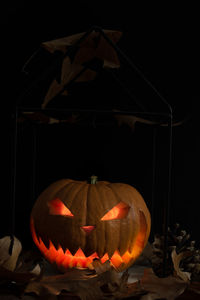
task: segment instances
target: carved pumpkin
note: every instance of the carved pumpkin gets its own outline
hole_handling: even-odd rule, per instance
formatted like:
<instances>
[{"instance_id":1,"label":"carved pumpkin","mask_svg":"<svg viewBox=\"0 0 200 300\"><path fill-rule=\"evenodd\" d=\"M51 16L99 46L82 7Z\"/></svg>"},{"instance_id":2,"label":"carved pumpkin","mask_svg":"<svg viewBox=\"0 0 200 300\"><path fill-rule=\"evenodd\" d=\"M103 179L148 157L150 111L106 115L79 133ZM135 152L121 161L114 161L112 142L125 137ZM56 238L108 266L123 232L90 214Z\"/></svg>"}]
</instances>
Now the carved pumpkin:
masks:
<instances>
[{"instance_id":1,"label":"carved pumpkin","mask_svg":"<svg viewBox=\"0 0 200 300\"><path fill-rule=\"evenodd\" d=\"M90 183L68 179L60 180L50 185L38 198L33 208L31 215L31 231L34 242L43 254L51 263L55 263L61 271L73 267L90 268L92 262L95 258L100 259L102 263L108 260L118 270L122 270L130 266L137 258L140 255L146 244L150 233L150 214L142 197L138 191L133 187L129 185L121 183L111 183L103 181L96 181L95 176Z\"/></svg>"}]
</instances>

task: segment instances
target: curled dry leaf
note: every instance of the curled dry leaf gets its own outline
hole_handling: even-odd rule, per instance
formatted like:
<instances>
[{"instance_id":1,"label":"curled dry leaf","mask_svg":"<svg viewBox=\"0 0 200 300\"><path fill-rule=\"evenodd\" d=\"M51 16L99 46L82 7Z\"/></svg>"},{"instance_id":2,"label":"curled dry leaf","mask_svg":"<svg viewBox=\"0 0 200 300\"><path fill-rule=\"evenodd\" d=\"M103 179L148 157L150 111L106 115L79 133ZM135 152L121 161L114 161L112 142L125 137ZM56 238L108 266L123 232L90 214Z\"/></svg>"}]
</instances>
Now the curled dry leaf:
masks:
<instances>
[{"instance_id":1,"label":"curled dry leaf","mask_svg":"<svg viewBox=\"0 0 200 300\"><path fill-rule=\"evenodd\" d=\"M144 275L140 281L141 287L144 290L148 292L149 293L141 297L142 300L148 300L161 299L171 300L175 299L184 292L188 285L188 284L179 278L178 277L170 276L164 278L160 278L156 276L151 268L149 269L145 269L144 271Z\"/></svg>"},{"instance_id":2,"label":"curled dry leaf","mask_svg":"<svg viewBox=\"0 0 200 300\"><path fill-rule=\"evenodd\" d=\"M98 261L93 261L94 270L78 269L71 269L64 274L60 275L46 276L40 279L29 282L25 290L25 293L34 293L41 297L47 297L48 295L65 296L67 297L70 296L78 297L82 300L97 300L110 298L111 299L120 299L129 297L135 295L140 295L144 293L140 288L138 282L128 284L128 270L121 275L112 267L107 263L102 264Z\"/></svg>"},{"instance_id":3,"label":"curled dry leaf","mask_svg":"<svg viewBox=\"0 0 200 300\"><path fill-rule=\"evenodd\" d=\"M198 282L192 282L181 296L180 296L176 299L185 300L191 299L194 300L199 300L200 298L200 283Z\"/></svg>"},{"instance_id":4,"label":"curled dry leaf","mask_svg":"<svg viewBox=\"0 0 200 300\"><path fill-rule=\"evenodd\" d=\"M93 80L96 76L96 72L91 70L85 70L84 66L83 66L79 64L71 63L69 57L66 57L63 61L61 73L61 81L59 84L56 79L52 82L42 104L42 108L45 108L50 101L57 95L61 93L63 95L68 95L68 93L66 89L65 88L71 81L82 82Z\"/></svg>"},{"instance_id":5,"label":"curled dry leaf","mask_svg":"<svg viewBox=\"0 0 200 300\"><path fill-rule=\"evenodd\" d=\"M174 271L175 275L179 276L184 282L188 282L191 278L191 273L187 272L183 272L180 268L180 262L184 259L188 257L193 255L193 252L189 251L182 252L178 254L176 253L176 249L173 249L172 253L171 255L174 267Z\"/></svg>"},{"instance_id":6,"label":"curled dry leaf","mask_svg":"<svg viewBox=\"0 0 200 300\"><path fill-rule=\"evenodd\" d=\"M195 293L200 295L200 282L192 282L189 287L189 290L194 292Z\"/></svg>"},{"instance_id":7,"label":"curled dry leaf","mask_svg":"<svg viewBox=\"0 0 200 300\"><path fill-rule=\"evenodd\" d=\"M15 237L14 236L13 246L12 243L11 245L12 241L10 236L6 236L0 239L0 266L1 266L8 270L13 271L15 270L17 261L22 248L21 242ZM10 248L11 247L12 247L12 251L9 251ZM11 255L10 253L8 252L11 252Z\"/></svg>"},{"instance_id":8,"label":"curled dry leaf","mask_svg":"<svg viewBox=\"0 0 200 300\"><path fill-rule=\"evenodd\" d=\"M79 269L71 269L65 273L61 275L47 276L42 277L38 282L38 280L30 282L27 286L25 290L25 293L34 293L40 296L44 296L50 294L55 295L59 295L63 290L73 292L79 289L79 282L86 281L95 277L96 277L96 275L94 271Z\"/></svg>"},{"instance_id":9,"label":"curled dry leaf","mask_svg":"<svg viewBox=\"0 0 200 300\"><path fill-rule=\"evenodd\" d=\"M40 124L51 124L49 125L56 124L65 123L72 124L77 123L79 120L80 122L80 116L81 115L72 113L71 115L63 119L56 118L52 117L49 116L44 113L40 112L23 112L21 116L18 118L18 122L22 122L29 121Z\"/></svg>"},{"instance_id":10,"label":"curled dry leaf","mask_svg":"<svg viewBox=\"0 0 200 300\"><path fill-rule=\"evenodd\" d=\"M0 279L1 283L9 285L12 281L13 282L17 284L17 286L21 286L25 285L30 281L37 278L38 279L41 275L41 269L39 265L40 264L34 264L33 261L33 256L31 263L23 263L23 265L21 260L20 262L21 253L22 247L21 243L18 239L14 237L13 244L12 246L10 237L6 237L2 239L1 240L1 255L0 260L1 258L0 273ZM9 248L12 247L12 253L10 256L9 252Z\"/></svg>"},{"instance_id":11,"label":"curled dry leaf","mask_svg":"<svg viewBox=\"0 0 200 300\"><path fill-rule=\"evenodd\" d=\"M100 260L96 259L98 260L94 260L92 263L93 266L96 273L99 274L100 274L113 269L113 267L111 266L109 261L106 261L106 262L102 264Z\"/></svg>"},{"instance_id":12,"label":"curled dry leaf","mask_svg":"<svg viewBox=\"0 0 200 300\"><path fill-rule=\"evenodd\" d=\"M153 122L143 118L138 117L133 115L128 115L119 114L115 115L115 117L117 121L119 127L123 125L124 124L128 126L133 130L135 129L135 126L136 122L142 123L146 124L151 125L157 124L157 122Z\"/></svg>"},{"instance_id":13,"label":"curled dry leaf","mask_svg":"<svg viewBox=\"0 0 200 300\"><path fill-rule=\"evenodd\" d=\"M37 280L41 277L43 276L44 267L43 264L43 259L42 259L40 254L39 254L35 251L29 251L25 250L27 251L22 251L19 257L15 271L16 274L31 274L27 276L31 279L33 278L37 278Z\"/></svg>"},{"instance_id":14,"label":"curled dry leaf","mask_svg":"<svg viewBox=\"0 0 200 300\"><path fill-rule=\"evenodd\" d=\"M117 121L119 127L123 125L123 124L126 125L131 128L132 131L134 131L136 122L137 123L140 123L150 125L158 125L166 127L169 124L156 121L153 121L148 119L144 117L144 118L133 115L120 114L120 113L120 111L115 109L112 111L115 112L119 113L119 114L115 114L115 116L114 116ZM184 119L179 121L173 122L172 126L179 126L186 122L190 117L191 116L186 116Z\"/></svg>"},{"instance_id":15,"label":"curled dry leaf","mask_svg":"<svg viewBox=\"0 0 200 300\"><path fill-rule=\"evenodd\" d=\"M29 272L20 273L12 271L9 270L1 266L0 267L0 281L5 281L9 282L13 281L21 284L26 283L33 279L37 277L36 275Z\"/></svg>"},{"instance_id":16,"label":"curled dry leaf","mask_svg":"<svg viewBox=\"0 0 200 300\"><path fill-rule=\"evenodd\" d=\"M41 268L39 264L37 264L30 272L30 273L35 275L38 276L41 274Z\"/></svg>"}]
</instances>

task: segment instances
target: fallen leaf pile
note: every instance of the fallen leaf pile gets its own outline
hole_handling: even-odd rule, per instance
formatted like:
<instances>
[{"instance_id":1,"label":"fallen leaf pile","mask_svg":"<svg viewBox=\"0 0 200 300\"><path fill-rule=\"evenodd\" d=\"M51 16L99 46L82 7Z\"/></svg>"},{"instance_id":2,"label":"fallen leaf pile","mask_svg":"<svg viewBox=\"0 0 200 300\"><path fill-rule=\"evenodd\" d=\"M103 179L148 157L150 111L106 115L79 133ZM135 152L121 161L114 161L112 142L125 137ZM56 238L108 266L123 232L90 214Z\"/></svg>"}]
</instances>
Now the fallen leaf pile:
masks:
<instances>
[{"instance_id":1,"label":"fallen leaf pile","mask_svg":"<svg viewBox=\"0 0 200 300\"><path fill-rule=\"evenodd\" d=\"M67 294L79 297L79 299L84 300L92 300L105 299L108 297L111 299L120 299L129 296L130 290L127 289L127 282L128 276L126 272L120 277L118 273L106 262L103 266L97 261L94 265L94 270L76 269L72 269L63 274L59 275L51 276L46 276L42 278L38 281L31 281L27 286L24 293L34 293L39 296L56 295ZM131 287L131 292L138 292L138 288L137 283Z\"/></svg>"},{"instance_id":2,"label":"fallen leaf pile","mask_svg":"<svg viewBox=\"0 0 200 300\"><path fill-rule=\"evenodd\" d=\"M83 300L128 299L140 299L144 300L165 299L169 300L178 299L190 299L191 294L194 300L200 295L200 282L192 282L190 273L184 271L181 267L182 261L191 258L193 251L189 250L178 253L175 247L171 250L171 258L174 268L172 274L162 278L157 276L152 268L143 267L144 274L137 277L132 283L130 280L130 271L134 272L134 268L131 268L122 273L118 272L107 262L103 264L96 259L93 263L94 270L78 268L70 269L63 274L56 271L49 275L48 267L46 260L42 268L42 259L38 264L39 258L30 251L23 253L20 241L16 238L12 238L8 236L0 240L0 299L7 294L11 298L4 299L34 299L65 300L71 299ZM146 255L152 256L151 245L149 244L146 250Z\"/></svg>"}]
</instances>

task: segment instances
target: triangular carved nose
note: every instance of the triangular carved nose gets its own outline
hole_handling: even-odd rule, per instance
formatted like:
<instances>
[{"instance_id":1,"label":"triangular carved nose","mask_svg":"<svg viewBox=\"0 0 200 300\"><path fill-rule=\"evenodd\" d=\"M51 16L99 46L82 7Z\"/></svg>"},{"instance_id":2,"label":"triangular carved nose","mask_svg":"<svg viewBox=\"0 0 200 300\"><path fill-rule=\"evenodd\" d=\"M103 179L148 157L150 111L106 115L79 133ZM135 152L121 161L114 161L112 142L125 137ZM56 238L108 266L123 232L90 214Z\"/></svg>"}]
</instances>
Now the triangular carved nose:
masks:
<instances>
[{"instance_id":1,"label":"triangular carved nose","mask_svg":"<svg viewBox=\"0 0 200 300\"><path fill-rule=\"evenodd\" d=\"M87 235L89 234L94 230L95 226L81 226L81 227Z\"/></svg>"}]
</instances>

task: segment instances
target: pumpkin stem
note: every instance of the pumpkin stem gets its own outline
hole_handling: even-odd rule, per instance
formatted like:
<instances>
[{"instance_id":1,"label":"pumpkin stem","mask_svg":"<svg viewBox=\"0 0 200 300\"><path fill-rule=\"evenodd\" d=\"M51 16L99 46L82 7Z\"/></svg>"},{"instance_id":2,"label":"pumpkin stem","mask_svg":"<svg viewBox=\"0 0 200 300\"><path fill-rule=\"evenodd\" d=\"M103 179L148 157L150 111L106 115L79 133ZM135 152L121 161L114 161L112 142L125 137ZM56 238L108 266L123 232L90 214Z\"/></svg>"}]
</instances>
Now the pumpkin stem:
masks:
<instances>
[{"instance_id":1,"label":"pumpkin stem","mask_svg":"<svg viewBox=\"0 0 200 300\"><path fill-rule=\"evenodd\" d=\"M93 175L90 177L91 181L90 183L92 184L96 184L97 182L98 177L94 175Z\"/></svg>"}]
</instances>

